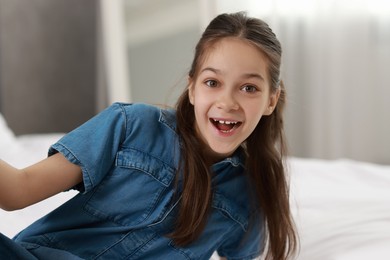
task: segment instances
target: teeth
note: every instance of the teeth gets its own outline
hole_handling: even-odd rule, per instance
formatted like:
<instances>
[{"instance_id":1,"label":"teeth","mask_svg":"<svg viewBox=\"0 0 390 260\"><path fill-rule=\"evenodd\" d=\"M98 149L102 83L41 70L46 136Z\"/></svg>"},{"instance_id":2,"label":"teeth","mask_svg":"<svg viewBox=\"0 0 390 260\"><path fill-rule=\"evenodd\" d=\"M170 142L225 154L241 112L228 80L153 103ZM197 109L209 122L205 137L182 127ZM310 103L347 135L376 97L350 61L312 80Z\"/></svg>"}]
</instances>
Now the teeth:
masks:
<instances>
[{"instance_id":1,"label":"teeth","mask_svg":"<svg viewBox=\"0 0 390 260\"><path fill-rule=\"evenodd\" d=\"M216 120L214 118L214 121L219 123L222 124L228 124L226 125L233 124L237 124L237 122L231 121Z\"/></svg>"}]
</instances>

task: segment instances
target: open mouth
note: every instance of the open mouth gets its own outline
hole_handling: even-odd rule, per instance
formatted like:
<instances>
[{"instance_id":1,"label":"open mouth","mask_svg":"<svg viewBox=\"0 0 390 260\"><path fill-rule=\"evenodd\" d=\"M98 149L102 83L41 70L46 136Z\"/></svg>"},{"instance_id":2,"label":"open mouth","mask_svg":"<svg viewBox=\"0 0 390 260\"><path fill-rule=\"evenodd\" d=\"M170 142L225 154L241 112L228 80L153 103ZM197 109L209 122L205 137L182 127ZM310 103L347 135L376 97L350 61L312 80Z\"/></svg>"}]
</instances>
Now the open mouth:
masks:
<instances>
[{"instance_id":1,"label":"open mouth","mask_svg":"<svg viewBox=\"0 0 390 260\"><path fill-rule=\"evenodd\" d=\"M229 133L233 131L235 129L239 127L242 123L243 122L235 121L226 121L222 120L214 119L211 118L210 120L213 125L220 131L224 133Z\"/></svg>"}]
</instances>

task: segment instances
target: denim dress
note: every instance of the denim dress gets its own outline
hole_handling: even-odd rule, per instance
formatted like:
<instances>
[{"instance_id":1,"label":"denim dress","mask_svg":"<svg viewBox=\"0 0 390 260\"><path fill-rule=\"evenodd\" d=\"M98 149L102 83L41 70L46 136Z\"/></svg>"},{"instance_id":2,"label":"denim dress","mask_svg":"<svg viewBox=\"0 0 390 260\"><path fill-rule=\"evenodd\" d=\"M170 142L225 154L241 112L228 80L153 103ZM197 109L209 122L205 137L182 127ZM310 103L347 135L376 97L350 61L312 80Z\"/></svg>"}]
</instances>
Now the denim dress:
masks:
<instances>
[{"instance_id":1,"label":"denim dress","mask_svg":"<svg viewBox=\"0 0 390 260\"><path fill-rule=\"evenodd\" d=\"M11 240L2 235L0 237L0 255L14 257L18 259L185 259L209 259L214 252L229 259L252 259L260 255L263 250L264 228L258 211L251 207L248 184L243 163L243 154L238 151L232 156L212 165L214 191L211 210L205 229L197 240L184 247L176 246L167 235L172 232L180 203L180 192L174 192L177 186L175 178L180 158L180 139L176 131L175 110L167 110L144 104L131 104L115 103L82 125L66 135L49 149L49 156L57 152L61 153L71 162L82 167L83 183L74 188L80 191L75 197L28 227Z\"/></svg>"}]
</instances>

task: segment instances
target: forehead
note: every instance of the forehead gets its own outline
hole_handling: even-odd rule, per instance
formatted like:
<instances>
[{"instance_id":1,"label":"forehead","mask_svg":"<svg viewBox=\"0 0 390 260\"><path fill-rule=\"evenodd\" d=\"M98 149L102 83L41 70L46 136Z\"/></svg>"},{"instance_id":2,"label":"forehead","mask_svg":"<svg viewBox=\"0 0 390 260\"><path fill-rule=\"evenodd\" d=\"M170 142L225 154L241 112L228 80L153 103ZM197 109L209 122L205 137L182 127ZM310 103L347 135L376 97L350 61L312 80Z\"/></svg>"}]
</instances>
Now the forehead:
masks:
<instances>
[{"instance_id":1,"label":"forehead","mask_svg":"<svg viewBox=\"0 0 390 260\"><path fill-rule=\"evenodd\" d=\"M198 69L199 73L203 69L211 66L223 71L229 72L233 70L248 73L259 73L265 78L267 77L268 63L268 59L262 50L247 40L235 37L227 37L212 43L204 50L203 56L198 65Z\"/></svg>"}]
</instances>

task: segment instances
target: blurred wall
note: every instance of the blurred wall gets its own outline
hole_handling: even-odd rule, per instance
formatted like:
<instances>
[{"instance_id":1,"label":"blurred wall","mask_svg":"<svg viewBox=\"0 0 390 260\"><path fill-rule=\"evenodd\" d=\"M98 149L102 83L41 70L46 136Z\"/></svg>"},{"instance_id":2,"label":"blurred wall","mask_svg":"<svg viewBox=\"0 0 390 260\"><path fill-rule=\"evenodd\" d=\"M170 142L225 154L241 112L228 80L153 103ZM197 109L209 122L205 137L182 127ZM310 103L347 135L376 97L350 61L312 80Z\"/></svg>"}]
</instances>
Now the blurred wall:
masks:
<instances>
[{"instance_id":1,"label":"blurred wall","mask_svg":"<svg viewBox=\"0 0 390 260\"><path fill-rule=\"evenodd\" d=\"M187 76L192 60L194 46L199 37L197 28L180 31L176 34L154 40L140 45L129 47L129 61L131 77L132 93L132 97L133 101L138 101L159 104L163 104L174 105L177 99L187 84Z\"/></svg>"},{"instance_id":2,"label":"blurred wall","mask_svg":"<svg viewBox=\"0 0 390 260\"><path fill-rule=\"evenodd\" d=\"M194 53L195 46L201 34L200 25L200 21L199 0L162 0L157 2L150 0L142 1L125 0L125 23L129 65L131 96L132 102L142 102L173 105L185 87L187 82L187 74L190 67Z\"/></svg>"},{"instance_id":3,"label":"blurred wall","mask_svg":"<svg viewBox=\"0 0 390 260\"><path fill-rule=\"evenodd\" d=\"M16 134L55 132L65 132L70 130L95 114L97 75L97 15L98 1L92 0L0 0L0 109L10 126Z\"/></svg>"}]
</instances>

